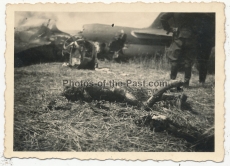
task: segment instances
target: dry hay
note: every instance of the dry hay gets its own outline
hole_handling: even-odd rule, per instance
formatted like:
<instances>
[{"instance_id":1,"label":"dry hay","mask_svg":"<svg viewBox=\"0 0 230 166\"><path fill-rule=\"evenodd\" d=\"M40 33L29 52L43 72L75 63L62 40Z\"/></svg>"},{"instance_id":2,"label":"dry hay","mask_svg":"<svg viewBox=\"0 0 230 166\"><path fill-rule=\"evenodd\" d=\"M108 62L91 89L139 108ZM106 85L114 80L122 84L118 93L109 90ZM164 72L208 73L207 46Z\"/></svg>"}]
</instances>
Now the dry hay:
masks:
<instances>
[{"instance_id":1,"label":"dry hay","mask_svg":"<svg viewBox=\"0 0 230 166\"><path fill-rule=\"evenodd\" d=\"M115 151L128 152L132 151L139 152L160 152L165 151L169 152L198 151L213 151L214 144L212 140L214 134L214 130L208 130L212 126L213 116L208 110L212 110L213 104L208 106L202 103L212 103L212 93L208 94L212 90L206 89L198 90L195 88L183 91L188 95L188 101L180 110L176 105L176 101L158 101L147 111L142 106L127 104L127 102L119 101L92 100L88 101L81 100L77 101L68 101L65 97L60 95L63 89L62 85L58 84L60 77L63 79L69 79L69 74L76 76L76 72L72 71L71 73L65 70L59 65L54 64L47 69L45 65L32 66L15 70L15 88L14 119L14 151L100 151L104 152ZM131 88L137 100L141 101L145 101L149 98L147 88ZM157 117L160 115L167 117L167 123L163 124L154 122L149 123L145 118L149 118L151 122L153 117ZM90 71L78 71L77 76L81 74L85 77L97 74ZM29 91L32 87L34 91L41 89L49 91L45 94L41 93L31 94ZM209 114L200 113L196 114L197 107L209 113ZM57 87L56 91L52 90L49 86L51 81ZM116 73L116 69L123 66L117 63L114 67L113 73ZM191 104L194 108L193 112L188 108ZM185 132L189 137L184 137L184 135L178 135ZM141 76L141 73L134 73L133 75ZM56 68L61 67L59 74ZM128 73L138 72L132 70ZM202 95L203 98L198 98ZM208 131L207 134L202 134Z\"/></svg>"},{"instance_id":2,"label":"dry hay","mask_svg":"<svg viewBox=\"0 0 230 166\"><path fill-rule=\"evenodd\" d=\"M176 93L176 95L171 93L163 93L173 87L181 84L181 82L177 82L169 87L164 87L155 92L152 97L150 97L145 104L143 99L147 98L147 94L142 92L142 96L138 97L140 92L137 87L134 91L134 89L129 89L122 87L110 88L112 87L72 87L68 86L64 88L62 95L66 97L68 101L78 101L82 102L84 101L91 102L96 100L96 105L90 103L90 107L95 113L100 113L104 116L108 116L108 110L110 110L111 102L118 102L120 107L123 107L128 105L132 106L136 109L144 111L150 111L147 115L137 116L132 116L134 123L140 127L146 126L150 128L151 131L160 132L166 131L176 137L182 138L191 143L196 143L192 146L199 150L199 149L214 150L214 141L213 132L207 132L210 134L202 134L203 130L197 128L192 124L192 120L185 119L185 112L181 110L184 105L187 98L186 94L180 93ZM65 105L63 108L55 104L58 102L51 101L48 106L50 108L57 109L55 110L69 108L69 104ZM149 104L149 100L153 100L154 94L156 97L154 103ZM110 101L110 105L103 104L107 101ZM120 113L126 112L119 108ZM177 112L174 114L170 112ZM190 114L188 118L191 118Z\"/></svg>"},{"instance_id":3,"label":"dry hay","mask_svg":"<svg viewBox=\"0 0 230 166\"><path fill-rule=\"evenodd\" d=\"M46 108L46 112L41 108L32 113L31 111L29 115L24 116L24 123L17 123L19 122L17 118L15 120L15 130L17 134L15 138L15 151L21 150L40 151L188 151L186 141L183 141L174 137L168 136L166 132L161 133L158 135L150 131L148 127L140 127L134 123L138 118L145 115L146 111L118 103L112 103L104 101L94 101L90 103L80 102L68 103L64 98L58 100L56 105L50 109ZM26 117L33 115L37 117L35 118L31 117L30 121ZM162 137L167 137L163 141ZM23 142L18 140L26 140ZM71 107L71 109L65 109Z\"/></svg>"}]
</instances>

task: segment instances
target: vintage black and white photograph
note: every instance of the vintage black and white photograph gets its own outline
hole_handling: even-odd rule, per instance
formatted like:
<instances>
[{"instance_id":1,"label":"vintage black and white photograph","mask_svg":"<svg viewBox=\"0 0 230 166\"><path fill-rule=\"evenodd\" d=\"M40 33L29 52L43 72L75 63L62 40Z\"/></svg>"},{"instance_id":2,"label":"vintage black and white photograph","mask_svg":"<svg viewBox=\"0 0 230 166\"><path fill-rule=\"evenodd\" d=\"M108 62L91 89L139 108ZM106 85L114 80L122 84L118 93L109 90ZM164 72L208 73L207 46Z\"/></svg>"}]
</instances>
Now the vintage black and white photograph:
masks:
<instances>
[{"instance_id":1,"label":"vintage black and white photograph","mask_svg":"<svg viewBox=\"0 0 230 166\"><path fill-rule=\"evenodd\" d=\"M11 89L6 94L6 102L12 102L13 106L6 106L7 111L12 109L12 126L8 125L6 142L12 139L12 153L27 152L204 152L204 156L210 152L216 152L223 143L216 126L220 121L223 111L222 107L217 111L218 106L222 105L222 100L216 104L223 94L221 89L217 89L224 78L220 74L223 55L219 54L220 59L214 58L220 49L222 39L218 43L216 39L222 37L217 25L219 16L215 10L194 12L165 12L157 12L146 10L136 12L93 11L63 10L50 8L50 11L25 8L27 9L13 11L13 18L9 32L13 33L11 37L13 42L7 46L13 48L12 55L12 60L7 60L8 66L12 66L12 81L7 77L8 87L12 86L12 100L8 100Z\"/></svg>"},{"instance_id":2,"label":"vintage black and white photograph","mask_svg":"<svg viewBox=\"0 0 230 166\"><path fill-rule=\"evenodd\" d=\"M13 151L62 151L105 152L214 152L214 131L215 63L215 13L154 13L76 12L45 12L15 11L14 38L14 102Z\"/></svg>"}]
</instances>

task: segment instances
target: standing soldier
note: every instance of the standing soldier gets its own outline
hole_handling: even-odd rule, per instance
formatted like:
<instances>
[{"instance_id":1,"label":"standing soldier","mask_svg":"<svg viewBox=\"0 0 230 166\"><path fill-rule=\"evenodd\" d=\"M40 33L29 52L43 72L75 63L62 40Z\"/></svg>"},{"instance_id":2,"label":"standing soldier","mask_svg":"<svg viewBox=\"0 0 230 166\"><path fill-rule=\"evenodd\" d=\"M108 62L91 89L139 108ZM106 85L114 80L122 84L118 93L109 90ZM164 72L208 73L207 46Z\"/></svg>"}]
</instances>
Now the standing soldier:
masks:
<instances>
[{"instance_id":1,"label":"standing soldier","mask_svg":"<svg viewBox=\"0 0 230 166\"><path fill-rule=\"evenodd\" d=\"M199 75L199 83L204 84L206 79L207 72L210 58L212 50L212 49L215 45L215 13L204 13L200 14L197 20L198 29L197 30L198 38L197 36L198 48L198 56L197 56Z\"/></svg>"},{"instance_id":2,"label":"standing soldier","mask_svg":"<svg viewBox=\"0 0 230 166\"><path fill-rule=\"evenodd\" d=\"M194 25L196 18L196 14L190 13L164 13L161 17L161 22L163 27L167 32L168 35L171 31L173 34L173 40L170 46L170 51L168 57L170 59L171 63L171 72L170 77L172 80L176 79L176 78L178 71L179 66L183 63L185 71L184 80L184 86L187 87L189 86L189 82L191 77L191 73L192 65L196 57L197 53L197 45L195 29L196 29L195 24ZM170 22L171 22L173 26L172 28L169 23Z\"/></svg>"},{"instance_id":3,"label":"standing soldier","mask_svg":"<svg viewBox=\"0 0 230 166\"><path fill-rule=\"evenodd\" d=\"M123 48L127 38L127 36L124 31L125 30L121 30L121 34L119 35L119 39L118 40L120 49L122 50L122 48Z\"/></svg>"}]
</instances>

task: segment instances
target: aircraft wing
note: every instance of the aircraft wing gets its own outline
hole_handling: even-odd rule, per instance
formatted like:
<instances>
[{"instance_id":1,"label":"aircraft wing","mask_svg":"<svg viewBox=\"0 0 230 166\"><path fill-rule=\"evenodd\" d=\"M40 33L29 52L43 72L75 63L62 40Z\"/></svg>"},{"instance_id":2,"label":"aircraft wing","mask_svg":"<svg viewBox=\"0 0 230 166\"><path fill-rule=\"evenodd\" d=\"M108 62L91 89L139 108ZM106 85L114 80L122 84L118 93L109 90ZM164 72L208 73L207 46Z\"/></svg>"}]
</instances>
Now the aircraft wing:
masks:
<instances>
[{"instance_id":1,"label":"aircraft wing","mask_svg":"<svg viewBox=\"0 0 230 166\"><path fill-rule=\"evenodd\" d=\"M134 30L131 32L132 36L133 36L140 39L145 39L160 38L170 38L172 37L172 33L171 33L167 35L165 30L161 29L149 29L151 28L147 29Z\"/></svg>"}]
</instances>

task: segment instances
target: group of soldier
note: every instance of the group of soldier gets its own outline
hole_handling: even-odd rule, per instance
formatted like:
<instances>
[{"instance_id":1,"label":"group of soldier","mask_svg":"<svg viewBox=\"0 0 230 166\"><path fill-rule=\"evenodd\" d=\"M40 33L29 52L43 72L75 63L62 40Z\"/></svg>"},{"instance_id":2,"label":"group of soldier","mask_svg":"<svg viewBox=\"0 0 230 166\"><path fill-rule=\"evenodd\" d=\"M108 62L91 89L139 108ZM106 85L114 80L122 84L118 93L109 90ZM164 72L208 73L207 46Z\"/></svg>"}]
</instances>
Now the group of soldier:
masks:
<instances>
[{"instance_id":1,"label":"group of soldier","mask_svg":"<svg viewBox=\"0 0 230 166\"><path fill-rule=\"evenodd\" d=\"M215 44L215 14L213 13L164 13L161 17L161 21L163 28L168 32L166 34L173 33L173 39L169 49L168 57L171 63L171 72L170 77L172 80L176 79L178 71L180 65L184 65L184 86L188 88L190 80L192 68L195 58L198 62L199 78L199 83L203 85L205 81L207 73L208 62L211 51ZM170 21L173 22L174 26L170 26Z\"/></svg>"}]
</instances>

